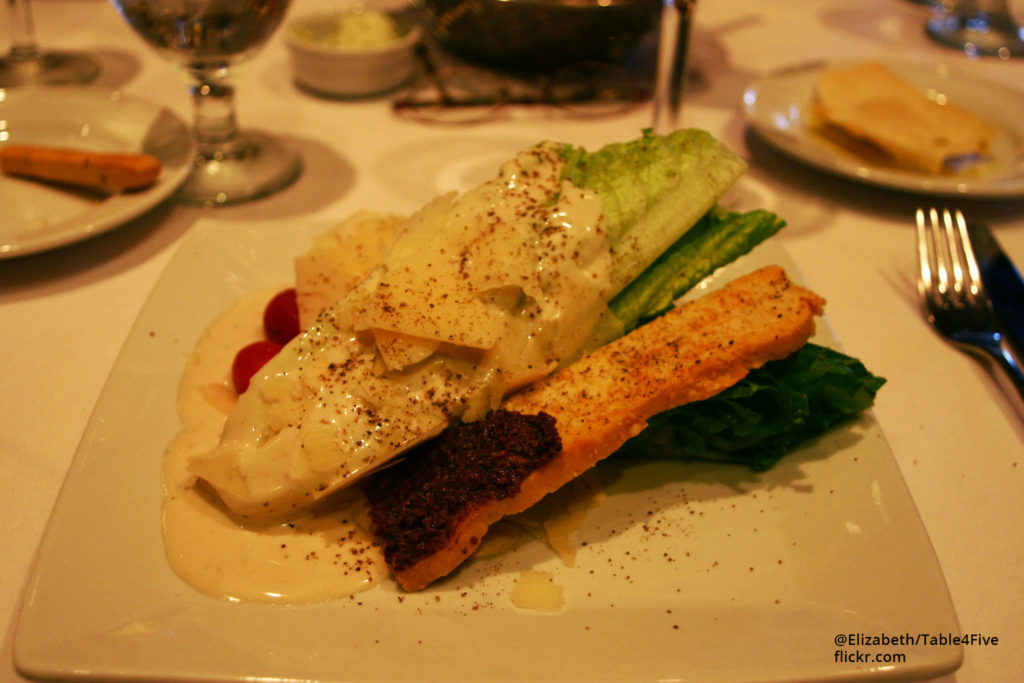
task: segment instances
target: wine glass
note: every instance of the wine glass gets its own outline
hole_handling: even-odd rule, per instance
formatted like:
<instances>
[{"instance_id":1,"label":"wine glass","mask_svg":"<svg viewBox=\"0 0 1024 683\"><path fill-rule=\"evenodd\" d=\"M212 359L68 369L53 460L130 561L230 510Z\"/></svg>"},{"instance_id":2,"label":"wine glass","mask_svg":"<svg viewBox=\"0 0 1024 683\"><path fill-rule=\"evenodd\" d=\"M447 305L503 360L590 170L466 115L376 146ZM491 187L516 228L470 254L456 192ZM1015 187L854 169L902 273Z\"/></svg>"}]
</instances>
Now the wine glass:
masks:
<instances>
[{"instance_id":1,"label":"wine glass","mask_svg":"<svg viewBox=\"0 0 1024 683\"><path fill-rule=\"evenodd\" d=\"M1010 6L1008 0L931 0L933 15L926 25L927 34L937 42L963 50L970 56L987 55L1007 59L1024 57L1024 21Z\"/></svg>"},{"instance_id":2,"label":"wine glass","mask_svg":"<svg viewBox=\"0 0 1024 683\"><path fill-rule=\"evenodd\" d=\"M86 83L97 75L100 67L95 60L83 53L47 50L40 50L36 39L34 26L28 0L6 0L10 14L11 42L9 52L0 59L0 88L16 86L78 84Z\"/></svg>"},{"instance_id":3,"label":"wine glass","mask_svg":"<svg viewBox=\"0 0 1024 683\"><path fill-rule=\"evenodd\" d=\"M198 150L194 169L178 194L183 202L207 206L220 206L264 197L290 184L302 170L302 160L298 153L278 138L263 132L239 128L235 117L234 88L228 79L230 69L250 57L271 37L282 21L291 0L111 0L117 10L137 33L166 57L182 66L188 75L195 112L193 130Z\"/></svg>"}]
</instances>

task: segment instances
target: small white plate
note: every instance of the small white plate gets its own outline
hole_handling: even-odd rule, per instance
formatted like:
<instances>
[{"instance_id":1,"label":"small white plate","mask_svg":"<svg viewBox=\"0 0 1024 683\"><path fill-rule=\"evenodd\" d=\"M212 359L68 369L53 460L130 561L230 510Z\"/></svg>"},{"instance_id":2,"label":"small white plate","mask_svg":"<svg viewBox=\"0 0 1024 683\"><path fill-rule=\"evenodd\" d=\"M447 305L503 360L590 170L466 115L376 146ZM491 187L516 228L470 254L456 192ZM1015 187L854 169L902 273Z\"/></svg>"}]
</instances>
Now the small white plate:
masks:
<instances>
[{"instance_id":1,"label":"small white plate","mask_svg":"<svg viewBox=\"0 0 1024 683\"><path fill-rule=\"evenodd\" d=\"M0 259L24 255L76 242L119 226L149 210L171 195L186 178L192 167L194 145L188 125L170 111L114 91L92 88L58 87L0 88L0 145L6 142L75 148L94 151L148 153L158 158L163 166L155 184L141 191L106 194L61 187L37 181L0 174L0 206L4 207L0 222Z\"/></svg>"},{"instance_id":2,"label":"small white plate","mask_svg":"<svg viewBox=\"0 0 1024 683\"><path fill-rule=\"evenodd\" d=\"M348 681L809 680L919 679L939 676L959 666L963 648L929 641L960 632L949 595L930 542L879 427L869 414L802 448L765 474L709 463L607 461L601 472L608 495L573 538L578 549L575 566L564 566L545 545L534 541L494 559L474 561L418 594L402 594L391 581L351 598L302 607L231 602L202 595L175 576L165 557L161 529L162 453L179 428L175 402L185 358L206 326L245 293L280 285L292 278L292 259L328 226L277 222L250 224L207 221L193 227L155 287L115 364L69 471L29 580L14 642L15 665L30 677L215 681L288 680ZM508 595L519 573L528 569L548 570L565 592L565 609L555 615L515 608ZM796 268L777 243L769 242L722 272L718 281L776 262L796 277ZM861 638L917 638L892 647ZM817 341L835 343L822 323Z\"/></svg>"},{"instance_id":3,"label":"small white plate","mask_svg":"<svg viewBox=\"0 0 1024 683\"><path fill-rule=\"evenodd\" d=\"M807 65L788 68L762 79L746 88L742 97L747 123L764 139L785 153L825 171L859 181L893 189L943 196L966 196L980 198L1003 198L1024 195L1024 120L1018 114L1024 110L1024 93L942 64L886 63L887 67L918 87L931 98L941 97L986 119L999 130L990 159L973 169L968 168L959 173L931 174L901 168L866 147L856 150L833 141L817 131L812 103L813 94L822 71L837 64L817 62Z\"/></svg>"}]
</instances>

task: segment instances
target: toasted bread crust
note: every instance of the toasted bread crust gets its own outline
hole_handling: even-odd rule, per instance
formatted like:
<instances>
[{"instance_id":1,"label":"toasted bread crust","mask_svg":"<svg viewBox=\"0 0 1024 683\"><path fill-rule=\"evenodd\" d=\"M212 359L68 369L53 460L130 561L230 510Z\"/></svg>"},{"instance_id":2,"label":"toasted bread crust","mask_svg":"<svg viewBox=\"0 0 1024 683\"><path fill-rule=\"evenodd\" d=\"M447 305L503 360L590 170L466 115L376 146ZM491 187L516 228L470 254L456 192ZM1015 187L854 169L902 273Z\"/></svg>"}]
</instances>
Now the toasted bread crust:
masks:
<instances>
[{"instance_id":1,"label":"toasted bread crust","mask_svg":"<svg viewBox=\"0 0 1024 683\"><path fill-rule=\"evenodd\" d=\"M501 408L527 414L547 413L554 416L563 447L559 455L525 478L516 496L488 502L464 513L448 545L410 566L394 572L404 590L416 591L454 570L476 549L488 528L502 517L523 511L617 450L625 441L642 431L650 417L676 406L708 398L736 383L752 369L786 356L803 346L814 332L814 316L823 313L824 298L792 283L781 268L770 266L738 279L719 290L674 310L589 355L569 367L506 399Z\"/></svg>"}]
</instances>

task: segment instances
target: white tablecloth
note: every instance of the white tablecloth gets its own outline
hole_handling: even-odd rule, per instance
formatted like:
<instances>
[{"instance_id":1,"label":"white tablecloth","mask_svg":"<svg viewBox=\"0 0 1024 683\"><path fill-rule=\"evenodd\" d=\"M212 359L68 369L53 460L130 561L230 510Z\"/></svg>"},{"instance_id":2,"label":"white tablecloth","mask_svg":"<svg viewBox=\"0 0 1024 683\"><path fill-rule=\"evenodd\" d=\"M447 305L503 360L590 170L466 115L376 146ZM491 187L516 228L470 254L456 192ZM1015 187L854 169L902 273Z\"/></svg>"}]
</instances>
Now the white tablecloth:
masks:
<instances>
[{"instance_id":1,"label":"white tablecloth","mask_svg":"<svg viewBox=\"0 0 1024 683\"><path fill-rule=\"evenodd\" d=\"M975 60L929 42L922 29L927 10L917 3L898 0L760 0L705 0L698 9L692 61L703 77L686 101L683 124L711 129L752 163L745 187L755 195L750 202L781 214L790 225L778 236L812 286L828 299L828 316L845 348L889 380L874 409L917 505L941 563L963 631L999 637L999 646L968 646L957 681L1010 681L1024 672L1021 608L1024 592L1018 568L1024 563L1024 465L1024 427L983 366L948 346L928 328L918 310L914 286L913 211L924 199L833 178L786 159L749 135L740 112L740 91L752 79L784 66L822 58L869 58L957 63L1007 87L1024 87L1024 61ZM14 626L26 576L51 509L101 387L148 292L184 234L204 215L229 220L337 218L370 205L410 211L438 192L490 172L501 158L481 159L473 150L485 138L510 153L545 137L592 146L631 137L651 121L647 105L608 117L581 119L556 109L509 109L489 123L460 127L431 126L392 116L388 100L328 101L300 92L291 82L285 48L279 35L237 75L240 121L293 137L305 156L306 170L294 186L264 201L213 211L167 205L111 233L52 252L0 262L0 608L4 634L0 678L19 681L11 660ZM88 50L100 56L104 68L96 83L169 107L187 119L192 115L182 76L132 33L110 4L98 0L38 0L32 5L41 44ZM1012 259L1024 265L1024 201L962 201L971 217L989 221ZM314 3L296 0L293 13Z\"/></svg>"}]
</instances>

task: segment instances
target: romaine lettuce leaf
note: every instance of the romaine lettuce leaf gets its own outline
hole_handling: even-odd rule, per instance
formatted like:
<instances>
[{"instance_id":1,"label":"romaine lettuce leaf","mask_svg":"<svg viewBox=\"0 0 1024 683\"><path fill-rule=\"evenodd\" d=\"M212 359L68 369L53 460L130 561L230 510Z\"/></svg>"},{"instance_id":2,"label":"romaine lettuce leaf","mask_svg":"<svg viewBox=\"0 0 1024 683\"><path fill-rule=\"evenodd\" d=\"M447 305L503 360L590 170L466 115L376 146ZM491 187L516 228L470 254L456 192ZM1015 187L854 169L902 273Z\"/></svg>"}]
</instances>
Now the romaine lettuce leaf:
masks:
<instances>
[{"instance_id":1,"label":"romaine lettuce leaf","mask_svg":"<svg viewBox=\"0 0 1024 683\"><path fill-rule=\"evenodd\" d=\"M730 263L779 231L786 222L769 211L758 210L742 213L715 207L707 213L688 231L673 244L651 265L613 299L608 305L626 332L662 314L673 306L673 302L718 268Z\"/></svg>"},{"instance_id":2,"label":"romaine lettuce leaf","mask_svg":"<svg viewBox=\"0 0 1024 683\"><path fill-rule=\"evenodd\" d=\"M574 185L594 191L602 197L604 216L613 258L612 291L618 292L639 275L712 208L747 167L745 162L707 132L696 129L682 129L667 135L656 135L647 130L640 138L626 142L609 144L593 152L568 144L561 153L566 161L563 173Z\"/></svg>"},{"instance_id":3,"label":"romaine lettuce leaf","mask_svg":"<svg viewBox=\"0 0 1024 683\"><path fill-rule=\"evenodd\" d=\"M823 346L807 344L788 358L771 362L752 372L743 380L710 399L681 406L655 416L643 432L623 445L618 455L716 461L744 465L755 471L766 471L797 446L870 407L885 379L874 375L858 360Z\"/></svg>"}]
</instances>

